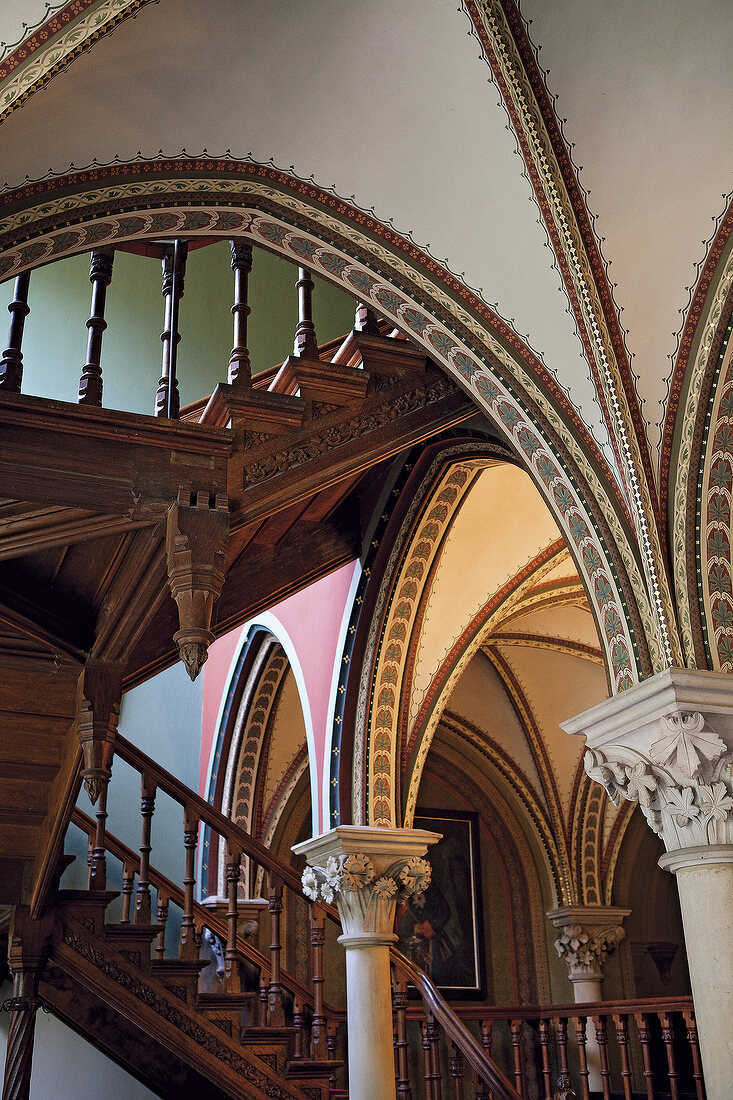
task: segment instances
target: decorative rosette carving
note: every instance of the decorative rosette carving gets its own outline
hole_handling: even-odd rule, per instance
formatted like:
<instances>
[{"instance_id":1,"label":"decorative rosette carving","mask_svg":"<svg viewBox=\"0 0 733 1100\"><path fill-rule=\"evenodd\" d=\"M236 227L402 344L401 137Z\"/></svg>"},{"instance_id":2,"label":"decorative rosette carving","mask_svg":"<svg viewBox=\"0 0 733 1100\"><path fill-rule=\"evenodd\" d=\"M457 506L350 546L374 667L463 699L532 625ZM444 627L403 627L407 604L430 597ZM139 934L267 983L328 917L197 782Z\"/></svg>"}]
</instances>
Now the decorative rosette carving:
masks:
<instances>
[{"instance_id":1,"label":"decorative rosette carving","mask_svg":"<svg viewBox=\"0 0 733 1100\"><path fill-rule=\"evenodd\" d=\"M625 936L622 923L630 910L606 906L570 906L552 911L547 914L559 933L554 945L558 954L568 965L570 981L602 980L604 962Z\"/></svg>"}]
</instances>

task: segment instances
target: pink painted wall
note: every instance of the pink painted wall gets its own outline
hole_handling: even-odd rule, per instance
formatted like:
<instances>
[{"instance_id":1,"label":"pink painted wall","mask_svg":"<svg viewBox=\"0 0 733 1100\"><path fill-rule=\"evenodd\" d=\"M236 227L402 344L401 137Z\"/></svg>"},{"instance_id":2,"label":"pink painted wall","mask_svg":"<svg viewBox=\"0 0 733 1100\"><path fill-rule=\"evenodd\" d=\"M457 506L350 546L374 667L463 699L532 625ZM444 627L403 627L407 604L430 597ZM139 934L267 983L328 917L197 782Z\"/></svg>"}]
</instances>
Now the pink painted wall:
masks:
<instances>
[{"instance_id":1,"label":"pink painted wall","mask_svg":"<svg viewBox=\"0 0 733 1100\"><path fill-rule=\"evenodd\" d=\"M350 588L357 564L353 562L278 604L269 612L281 625L292 643L303 675L315 742L317 785L319 793L319 829L323 829L323 808L320 804L320 794L322 790L329 701L335 661L339 658L337 643ZM248 628L247 624L218 640L210 647L208 659L203 671L204 679L201 754L201 794L205 796L211 750L216 733L217 719L222 698L227 689L233 659Z\"/></svg>"}]
</instances>

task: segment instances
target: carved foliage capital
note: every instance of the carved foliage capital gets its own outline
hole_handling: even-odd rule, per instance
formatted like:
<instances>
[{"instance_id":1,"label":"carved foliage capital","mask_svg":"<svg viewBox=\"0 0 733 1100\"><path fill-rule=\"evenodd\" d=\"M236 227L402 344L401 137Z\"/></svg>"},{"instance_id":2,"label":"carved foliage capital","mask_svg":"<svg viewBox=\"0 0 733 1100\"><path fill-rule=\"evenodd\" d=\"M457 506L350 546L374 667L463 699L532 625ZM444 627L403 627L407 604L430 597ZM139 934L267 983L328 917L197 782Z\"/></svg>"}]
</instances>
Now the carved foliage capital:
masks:
<instances>
[{"instance_id":1,"label":"carved foliage capital","mask_svg":"<svg viewBox=\"0 0 733 1100\"><path fill-rule=\"evenodd\" d=\"M591 779L602 784L616 805L622 797L639 804L650 826L663 840L668 851L707 844L731 844L733 840L733 752L710 726L701 712L680 712L660 717L658 727L659 737L652 740L647 750L618 743L586 750L584 764Z\"/></svg>"},{"instance_id":2,"label":"carved foliage capital","mask_svg":"<svg viewBox=\"0 0 733 1100\"><path fill-rule=\"evenodd\" d=\"M369 855L353 853L342 857L331 856L323 866L307 866L302 877L304 892L314 901L337 902L345 934L374 933L388 935L392 932L397 901L408 896L421 893L429 886L432 868L426 859L416 856L398 860L379 872Z\"/></svg>"},{"instance_id":3,"label":"carved foliage capital","mask_svg":"<svg viewBox=\"0 0 733 1100\"><path fill-rule=\"evenodd\" d=\"M603 967L608 955L612 953L626 935L621 923L630 911L613 907L568 907L549 912L548 916L559 932L555 945L559 957L565 960L569 967L571 981L595 979L600 981L603 976Z\"/></svg>"}]
</instances>

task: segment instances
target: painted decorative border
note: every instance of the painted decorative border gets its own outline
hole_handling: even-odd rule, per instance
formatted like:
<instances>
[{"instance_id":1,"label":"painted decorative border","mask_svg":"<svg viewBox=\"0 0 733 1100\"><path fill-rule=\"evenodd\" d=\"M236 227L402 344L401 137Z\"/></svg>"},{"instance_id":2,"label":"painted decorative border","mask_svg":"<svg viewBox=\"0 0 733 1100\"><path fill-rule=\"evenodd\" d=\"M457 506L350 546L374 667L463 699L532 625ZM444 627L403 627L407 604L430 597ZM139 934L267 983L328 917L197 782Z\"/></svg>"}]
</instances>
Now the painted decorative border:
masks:
<instances>
[{"instance_id":1,"label":"painted decorative border","mask_svg":"<svg viewBox=\"0 0 733 1100\"><path fill-rule=\"evenodd\" d=\"M20 42L0 61L0 123L55 75L64 69L82 52L87 50L104 35L152 0L70 0Z\"/></svg>"},{"instance_id":2,"label":"painted decorative border","mask_svg":"<svg viewBox=\"0 0 733 1100\"><path fill-rule=\"evenodd\" d=\"M463 0L504 101L553 244L583 342L629 500L654 613L662 667L681 663L682 655L671 591L667 578L661 534L661 523L643 422L623 352L609 331L609 317L617 338L618 325L605 276L597 279L587 249L598 250L582 197L574 172L566 180L556 158L559 149L566 152L527 38L523 23L512 0ZM554 144L545 124L552 116L556 131ZM544 92L545 118L538 106L536 94ZM583 222L578 225L577 210L583 210ZM574 204L569 197L568 185L573 192ZM524 44L523 55L516 43Z\"/></svg>"},{"instance_id":3,"label":"painted decorative border","mask_svg":"<svg viewBox=\"0 0 733 1100\"><path fill-rule=\"evenodd\" d=\"M603 665L603 654L599 648L585 644L562 638L529 633L497 631L493 634L488 644L498 646L520 646L526 648L535 648L554 651L587 660L598 665Z\"/></svg>"}]
</instances>

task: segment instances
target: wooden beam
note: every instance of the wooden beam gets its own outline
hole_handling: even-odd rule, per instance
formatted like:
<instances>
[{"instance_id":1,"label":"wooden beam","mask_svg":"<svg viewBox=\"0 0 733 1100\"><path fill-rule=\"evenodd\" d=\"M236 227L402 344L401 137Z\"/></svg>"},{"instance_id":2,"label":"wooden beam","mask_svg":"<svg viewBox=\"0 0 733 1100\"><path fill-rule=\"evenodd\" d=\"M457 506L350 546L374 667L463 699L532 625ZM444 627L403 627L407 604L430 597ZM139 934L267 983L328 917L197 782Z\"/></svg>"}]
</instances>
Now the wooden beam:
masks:
<instances>
[{"instance_id":1,"label":"wooden beam","mask_svg":"<svg viewBox=\"0 0 733 1100\"><path fill-rule=\"evenodd\" d=\"M0 620L20 632L40 642L51 651L78 661L84 660L92 644L94 636L94 623L92 613L78 602L71 599L50 586L39 583L6 562L0 566Z\"/></svg>"}]
</instances>

